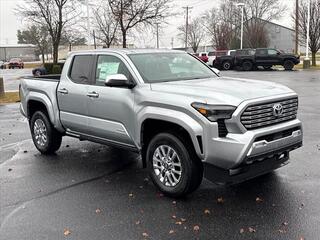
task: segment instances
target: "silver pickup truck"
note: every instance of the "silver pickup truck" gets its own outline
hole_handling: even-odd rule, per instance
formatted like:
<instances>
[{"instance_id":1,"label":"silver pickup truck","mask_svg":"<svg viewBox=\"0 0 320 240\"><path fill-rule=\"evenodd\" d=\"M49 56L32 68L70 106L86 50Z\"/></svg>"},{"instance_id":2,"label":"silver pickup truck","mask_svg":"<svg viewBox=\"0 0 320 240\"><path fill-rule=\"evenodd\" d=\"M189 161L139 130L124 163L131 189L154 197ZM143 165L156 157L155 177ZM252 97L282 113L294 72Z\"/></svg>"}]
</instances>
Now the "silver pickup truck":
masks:
<instances>
[{"instance_id":1,"label":"silver pickup truck","mask_svg":"<svg viewBox=\"0 0 320 240\"><path fill-rule=\"evenodd\" d=\"M213 182L224 183L233 183L243 181L272 171L288 163L290 151L302 146L302 124L297 118L298 98L297 94L285 86L268 82L220 77L207 65L193 56L184 52L167 50L102 50L77 52L70 54L64 66L61 76L45 76L34 78L26 78L21 81L20 89L22 114L28 118L33 141L37 149L44 154L51 154L59 149L63 135L124 148L141 153L143 166L148 168L154 184L164 193L173 197L183 196L196 190L202 181L203 176Z\"/></svg>"}]
</instances>

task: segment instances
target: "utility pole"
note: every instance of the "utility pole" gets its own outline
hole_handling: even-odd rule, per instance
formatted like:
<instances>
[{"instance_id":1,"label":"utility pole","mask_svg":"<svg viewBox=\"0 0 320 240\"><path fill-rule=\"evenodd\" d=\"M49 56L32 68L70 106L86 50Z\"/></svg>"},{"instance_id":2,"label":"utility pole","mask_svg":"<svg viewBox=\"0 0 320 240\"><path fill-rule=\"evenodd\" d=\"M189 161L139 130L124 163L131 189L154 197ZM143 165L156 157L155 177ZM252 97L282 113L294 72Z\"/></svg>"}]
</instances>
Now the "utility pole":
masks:
<instances>
[{"instance_id":1,"label":"utility pole","mask_svg":"<svg viewBox=\"0 0 320 240\"><path fill-rule=\"evenodd\" d=\"M298 45L299 37L299 0L296 0L296 9L295 9L296 11L295 16L296 14L295 19L295 54L298 54L298 50L299 44Z\"/></svg>"},{"instance_id":2,"label":"utility pole","mask_svg":"<svg viewBox=\"0 0 320 240\"><path fill-rule=\"evenodd\" d=\"M96 43L95 30L93 30L93 37L94 45L94 49L98 48L96 47Z\"/></svg>"},{"instance_id":3,"label":"utility pole","mask_svg":"<svg viewBox=\"0 0 320 240\"><path fill-rule=\"evenodd\" d=\"M156 44L158 50L159 48L159 27L160 23L158 22L155 23L156 27L156 42L157 40Z\"/></svg>"},{"instance_id":4,"label":"utility pole","mask_svg":"<svg viewBox=\"0 0 320 240\"><path fill-rule=\"evenodd\" d=\"M310 30L310 10L311 0L306 0L308 1L308 5L307 10L308 11L307 16L307 28L306 45L306 56L303 62L303 68L305 69L310 68L309 50Z\"/></svg>"},{"instance_id":5,"label":"utility pole","mask_svg":"<svg viewBox=\"0 0 320 240\"><path fill-rule=\"evenodd\" d=\"M89 4L89 0L86 0L85 2L87 10L87 26L88 40L88 44L90 47L91 41L91 36L90 21L90 15Z\"/></svg>"},{"instance_id":6,"label":"utility pole","mask_svg":"<svg viewBox=\"0 0 320 240\"><path fill-rule=\"evenodd\" d=\"M244 10L245 4L243 3L238 3L237 6L240 7L241 7L241 31L240 35L241 33L240 40L240 49L244 48L243 47L243 33L244 17Z\"/></svg>"},{"instance_id":7,"label":"utility pole","mask_svg":"<svg viewBox=\"0 0 320 240\"><path fill-rule=\"evenodd\" d=\"M187 51L188 45L188 22L189 14L189 10L190 10L194 7L191 7L187 6L182 8L186 9L186 22L185 37L185 51Z\"/></svg>"}]
</instances>

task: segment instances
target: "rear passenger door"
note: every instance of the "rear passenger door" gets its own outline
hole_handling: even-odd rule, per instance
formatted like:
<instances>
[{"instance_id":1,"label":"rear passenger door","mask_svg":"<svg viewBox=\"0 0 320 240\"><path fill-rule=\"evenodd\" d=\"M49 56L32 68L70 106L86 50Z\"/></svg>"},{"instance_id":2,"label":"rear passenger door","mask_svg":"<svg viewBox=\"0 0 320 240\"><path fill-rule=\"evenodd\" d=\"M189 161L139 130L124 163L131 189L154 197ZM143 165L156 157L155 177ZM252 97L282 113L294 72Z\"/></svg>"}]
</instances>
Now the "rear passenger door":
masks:
<instances>
[{"instance_id":1,"label":"rear passenger door","mask_svg":"<svg viewBox=\"0 0 320 240\"><path fill-rule=\"evenodd\" d=\"M267 49L257 49L255 55L255 57L256 65L261 66L268 65L270 64L270 60L269 58Z\"/></svg>"},{"instance_id":2,"label":"rear passenger door","mask_svg":"<svg viewBox=\"0 0 320 240\"><path fill-rule=\"evenodd\" d=\"M60 113L60 118L62 123L66 130L70 132L81 133L88 133L88 97L86 96L88 92L88 88L93 82L93 69L94 59L95 59L93 55L75 55L72 59L70 64L69 71L64 79L61 79L57 91L57 95Z\"/></svg>"},{"instance_id":3,"label":"rear passenger door","mask_svg":"<svg viewBox=\"0 0 320 240\"><path fill-rule=\"evenodd\" d=\"M131 136L134 136L135 123L134 102L134 89L130 89L126 88L105 86L105 81L107 76L115 74L122 74L132 81L134 81L133 76L128 67L125 60L122 57L115 54L108 53L106 54L97 56L95 68L95 84L88 87L88 93L93 96L88 98L88 106L89 116L88 121L91 136L102 138L109 141L131 147L134 147L134 143Z\"/></svg>"},{"instance_id":4,"label":"rear passenger door","mask_svg":"<svg viewBox=\"0 0 320 240\"><path fill-rule=\"evenodd\" d=\"M277 50L273 49L268 49L268 55L270 63L274 65L280 64L280 60L279 53Z\"/></svg>"}]
</instances>

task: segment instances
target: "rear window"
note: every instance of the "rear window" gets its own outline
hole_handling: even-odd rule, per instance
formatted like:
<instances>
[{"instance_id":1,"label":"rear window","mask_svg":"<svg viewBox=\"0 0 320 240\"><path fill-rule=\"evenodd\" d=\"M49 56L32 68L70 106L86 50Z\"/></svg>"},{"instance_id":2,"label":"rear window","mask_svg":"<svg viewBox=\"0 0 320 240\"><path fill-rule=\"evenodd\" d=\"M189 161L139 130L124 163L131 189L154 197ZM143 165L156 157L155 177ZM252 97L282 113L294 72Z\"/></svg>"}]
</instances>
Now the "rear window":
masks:
<instances>
[{"instance_id":1,"label":"rear window","mask_svg":"<svg viewBox=\"0 0 320 240\"><path fill-rule=\"evenodd\" d=\"M91 69L92 71L93 56L89 55L77 55L79 56L75 56L73 59L71 70L69 76L73 82L80 84L88 84L90 83Z\"/></svg>"}]
</instances>

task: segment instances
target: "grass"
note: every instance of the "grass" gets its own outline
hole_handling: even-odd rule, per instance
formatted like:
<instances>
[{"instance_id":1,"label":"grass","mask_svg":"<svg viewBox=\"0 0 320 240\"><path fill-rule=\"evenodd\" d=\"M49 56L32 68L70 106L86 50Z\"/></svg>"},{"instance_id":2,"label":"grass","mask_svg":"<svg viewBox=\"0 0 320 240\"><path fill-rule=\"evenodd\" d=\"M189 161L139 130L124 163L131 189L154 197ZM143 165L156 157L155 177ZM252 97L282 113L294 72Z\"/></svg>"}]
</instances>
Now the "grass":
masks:
<instances>
[{"instance_id":1,"label":"grass","mask_svg":"<svg viewBox=\"0 0 320 240\"><path fill-rule=\"evenodd\" d=\"M24 68L33 68L31 69L38 67L39 67L43 64L41 63L24 63Z\"/></svg>"},{"instance_id":2,"label":"grass","mask_svg":"<svg viewBox=\"0 0 320 240\"><path fill-rule=\"evenodd\" d=\"M5 92L4 96L0 97L0 104L13 103L20 102L20 99L19 92Z\"/></svg>"}]
</instances>

